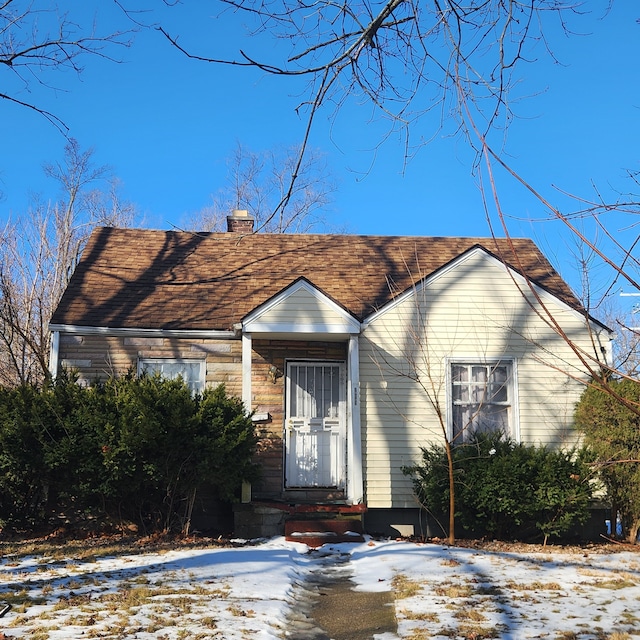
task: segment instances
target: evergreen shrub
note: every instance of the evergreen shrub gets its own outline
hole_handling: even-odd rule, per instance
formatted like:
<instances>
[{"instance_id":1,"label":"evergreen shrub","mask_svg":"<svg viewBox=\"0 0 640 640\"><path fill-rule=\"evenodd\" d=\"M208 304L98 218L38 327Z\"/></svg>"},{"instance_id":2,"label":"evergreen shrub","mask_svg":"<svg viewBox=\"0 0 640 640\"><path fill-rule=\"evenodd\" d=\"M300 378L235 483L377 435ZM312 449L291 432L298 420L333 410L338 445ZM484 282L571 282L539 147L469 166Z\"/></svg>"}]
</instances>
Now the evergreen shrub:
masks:
<instances>
[{"instance_id":1,"label":"evergreen shrub","mask_svg":"<svg viewBox=\"0 0 640 640\"><path fill-rule=\"evenodd\" d=\"M559 537L566 533L575 525L585 522L588 517L591 492L588 468L583 450L565 451L518 443L498 433L476 434L470 442L454 446L452 450L455 482L455 517L468 536L489 536L502 540L525 539ZM432 513L440 515L448 513L449 501L448 465L445 447L435 444L422 449L422 459L419 464L405 468L404 472L412 477L414 490L421 504Z\"/></svg>"},{"instance_id":2,"label":"evergreen shrub","mask_svg":"<svg viewBox=\"0 0 640 640\"><path fill-rule=\"evenodd\" d=\"M622 526L622 535L628 542L637 543L640 532L640 381L628 378L607 380L604 384L595 381L584 390L575 412L576 427L582 431L586 445L594 457L594 462L612 508L612 535L617 535L615 523L619 520Z\"/></svg>"},{"instance_id":3,"label":"evergreen shrub","mask_svg":"<svg viewBox=\"0 0 640 640\"><path fill-rule=\"evenodd\" d=\"M146 531L186 529L196 495L202 489L230 502L239 496L242 480L254 480L258 470L252 459L257 440L252 421L240 401L227 395L223 385L194 396L181 379L129 375L104 381L87 388L78 385L73 375L64 374L41 389L26 386L15 389L0 389L0 526L19 528L42 526L53 515L88 516L137 522Z\"/></svg>"}]
</instances>

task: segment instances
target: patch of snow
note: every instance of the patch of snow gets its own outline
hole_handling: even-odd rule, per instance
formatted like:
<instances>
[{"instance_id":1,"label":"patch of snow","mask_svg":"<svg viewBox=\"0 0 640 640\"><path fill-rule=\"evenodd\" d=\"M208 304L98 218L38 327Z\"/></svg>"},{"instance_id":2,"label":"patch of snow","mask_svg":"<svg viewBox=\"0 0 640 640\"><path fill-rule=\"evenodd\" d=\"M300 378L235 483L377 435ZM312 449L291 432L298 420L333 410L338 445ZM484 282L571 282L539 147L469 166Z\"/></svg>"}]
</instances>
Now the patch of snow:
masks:
<instances>
[{"instance_id":1,"label":"patch of snow","mask_svg":"<svg viewBox=\"0 0 640 640\"><path fill-rule=\"evenodd\" d=\"M146 553L101 557L85 563L71 558L56 562L34 557L19 558L3 557L0 566L0 607L7 600L15 603L0 621L0 626L7 638L28 637L36 632L53 640L71 640L92 637L127 637L141 640L183 637L272 640L284 637L288 613L296 606L294 591L313 567L325 557L323 553L311 552L305 544L277 538L238 548L177 549L162 553ZM498 637L519 640L577 634L581 640L602 639L615 631L640 635L640 554L630 550L612 553L566 551L556 547L541 551L509 552L406 542L369 540L363 543L326 544L324 549L348 555L348 570L359 591L396 591L397 634L380 634L375 640L416 637L421 632L434 640L455 636L467 638L491 629ZM28 602L23 612L17 602L21 596Z\"/></svg>"}]
</instances>

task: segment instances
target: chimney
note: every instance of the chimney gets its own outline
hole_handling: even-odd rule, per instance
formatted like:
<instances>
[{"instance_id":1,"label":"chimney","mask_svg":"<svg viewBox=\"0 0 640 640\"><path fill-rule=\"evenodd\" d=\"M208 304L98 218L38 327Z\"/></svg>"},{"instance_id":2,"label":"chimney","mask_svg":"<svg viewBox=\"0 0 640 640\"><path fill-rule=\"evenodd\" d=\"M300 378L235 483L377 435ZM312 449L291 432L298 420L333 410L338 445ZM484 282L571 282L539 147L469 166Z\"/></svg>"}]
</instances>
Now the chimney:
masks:
<instances>
[{"instance_id":1,"label":"chimney","mask_svg":"<svg viewBox=\"0 0 640 640\"><path fill-rule=\"evenodd\" d=\"M231 233L245 234L249 234L253 232L254 222L254 217L248 214L248 210L233 209L231 215L227 216L227 231Z\"/></svg>"}]
</instances>

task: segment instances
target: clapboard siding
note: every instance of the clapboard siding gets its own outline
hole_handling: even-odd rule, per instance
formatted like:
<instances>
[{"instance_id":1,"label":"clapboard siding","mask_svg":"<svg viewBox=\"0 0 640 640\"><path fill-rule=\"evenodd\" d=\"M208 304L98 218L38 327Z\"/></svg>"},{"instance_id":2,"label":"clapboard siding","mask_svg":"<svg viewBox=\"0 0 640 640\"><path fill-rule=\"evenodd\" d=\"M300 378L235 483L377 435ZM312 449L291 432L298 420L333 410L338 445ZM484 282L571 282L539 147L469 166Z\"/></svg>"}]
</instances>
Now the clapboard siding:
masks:
<instances>
[{"instance_id":1,"label":"clapboard siding","mask_svg":"<svg viewBox=\"0 0 640 640\"><path fill-rule=\"evenodd\" d=\"M420 459L420 447L432 442L442 442L442 428L426 391L408 375L416 369L420 380L444 411L448 411L446 383L449 358L475 360L509 358L514 360L517 384L517 415L520 439L524 442L566 447L576 442L572 428L573 408L583 388L582 380L587 378L586 368L552 325L531 308L541 310L540 303L526 285L513 279L503 265L478 253L463 261L375 318L365 329L361 342L361 389L363 424L363 446L368 507L407 507L415 504L410 481L402 472L402 467ZM543 303L561 327L591 359L596 356L584 319L551 296L541 293Z\"/></svg>"},{"instance_id":2,"label":"clapboard siding","mask_svg":"<svg viewBox=\"0 0 640 640\"><path fill-rule=\"evenodd\" d=\"M336 310L305 289L299 289L259 316L260 321L266 323L305 324L323 323L328 324L342 324L345 316L340 314Z\"/></svg>"}]
</instances>

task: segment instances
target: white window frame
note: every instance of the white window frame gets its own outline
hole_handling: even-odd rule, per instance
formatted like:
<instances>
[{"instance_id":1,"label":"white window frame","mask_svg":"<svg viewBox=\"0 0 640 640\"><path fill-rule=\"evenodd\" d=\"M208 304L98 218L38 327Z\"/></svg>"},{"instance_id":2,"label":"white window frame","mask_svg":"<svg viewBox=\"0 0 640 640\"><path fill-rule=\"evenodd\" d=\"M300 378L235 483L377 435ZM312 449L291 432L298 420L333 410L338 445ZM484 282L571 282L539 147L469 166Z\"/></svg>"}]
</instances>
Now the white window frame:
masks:
<instances>
[{"instance_id":1,"label":"white window frame","mask_svg":"<svg viewBox=\"0 0 640 640\"><path fill-rule=\"evenodd\" d=\"M471 432L464 432L461 438L453 439L455 435L454 428L453 366L480 366L493 367L499 365L506 365L510 370L507 389L508 423L508 436L517 442L520 441L518 394L517 359L513 357L469 357L448 358L446 362L447 406L447 424L449 441L455 444L467 442Z\"/></svg>"},{"instance_id":2,"label":"white window frame","mask_svg":"<svg viewBox=\"0 0 640 640\"><path fill-rule=\"evenodd\" d=\"M166 364L173 365L197 365L199 368L197 375L197 380L193 383L186 379L185 381L193 393L201 393L205 389L206 361L199 359L173 358L149 357L140 357L138 360L138 375L141 376L145 371L147 365L162 365ZM164 376L162 371L156 369L150 373L159 373ZM172 376L167 379L173 379L178 376Z\"/></svg>"}]
</instances>

